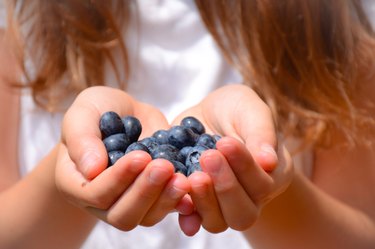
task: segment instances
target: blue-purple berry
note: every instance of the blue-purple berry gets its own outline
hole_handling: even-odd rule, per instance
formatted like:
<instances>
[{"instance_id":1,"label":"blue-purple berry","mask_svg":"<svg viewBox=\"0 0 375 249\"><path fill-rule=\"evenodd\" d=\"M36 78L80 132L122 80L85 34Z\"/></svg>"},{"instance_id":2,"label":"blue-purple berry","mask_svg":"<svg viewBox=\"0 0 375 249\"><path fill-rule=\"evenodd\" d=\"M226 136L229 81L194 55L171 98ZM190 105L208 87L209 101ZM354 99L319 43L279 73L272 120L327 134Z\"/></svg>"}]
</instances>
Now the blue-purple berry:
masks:
<instances>
[{"instance_id":1,"label":"blue-purple berry","mask_svg":"<svg viewBox=\"0 0 375 249\"><path fill-rule=\"evenodd\" d=\"M159 146L157 145L159 145L154 137L148 137L144 138L138 141L140 143L146 146L148 149L150 153L155 149Z\"/></svg>"},{"instance_id":2,"label":"blue-purple berry","mask_svg":"<svg viewBox=\"0 0 375 249\"><path fill-rule=\"evenodd\" d=\"M179 157L180 157L182 162L185 162L186 159L188 154L193 147L191 146L184 146L186 147L181 148L179 152Z\"/></svg>"},{"instance_id":3,"label":"blue-purple berry","mask_svg":"<svg viewBox=\"0 0 375 249\"><path fill-rule=\"evenodd\" d=\"M102 138L103 139L111 135L119 133L125 133L125 129L123 125L123 123L120 116L117 113L110 111L109 112L105 112L101 117L99 123L99 128L101 132Z\"/></svg>"},{"instance_id":4,"label":"blue-purple berry","mask_svg":"<svg viewBox=\"0 0 375 249\"><path fill-rule=\"evenodd\" d=\"M119 134L114 134L107 137L103 140L103 142L106 148L107 152L116 151L122 151L124 152L131 143L130 139L129 139L125 133L117 133Z\"/></svg>"},{"instance_id":5,"label":"blue-purple berry","mask_svg":"<svg viewBox=\"0 0 375 249\"><path fill-rule=\"evenodd\" d=\"M155 133L151 136L155 138L158 144L168 144L168 140L169 132L166 130L159 130L155 132L153 132Z\"/></svg>"},{"instance_id":6,"label":"blue-purple berry","mask_svg":"<svg viewBox=\"0 0 375 249\"><path fill-rule=\"evenodd\" d=\"M139 142L133 142L133 143L129 145L125 152L125 154L127 154L131 152L136 150L141 151L146 151L144 152L150 153L150 152L147 147L147 146Z\"/></svg>"},{"instance_id":7,"label":"blue-purple berry","mask_svg":"<svg viewBox=\"0 0 375 249\"><path fill-rule=\"evenodd\" d=\"M122 122L125 130L125 134L129 137L129 139L133 142L137 141L142 131L142 126L140 122L136 117L132 116L126 116L122 118Z\"/></svg>"},{"instance_id":8,"label":"blue-purple berry","mask_svg":"<svg viewBox=\"0 0 375 249\"><path fill-rule=\"evenodd\" d=\"M180 173L186 176L187 176L188 170L187 166L183 163L179 161L171 161L172 165L173 164L175 171L175 173Z\"/></svg>"},{"instance_id":9,"label":"blue-purple berry","mask_svg":"<svg viewBox=\"0 0 375 249\"><path fill-rule=\"evenodd\" d=\"M197 135L189 128L182 126L174 126L169 129L168 139L168 143L174 146L179 149L180 149L186 146L194 146Z\"/></svg>"},{"instance_id":10,"label":"blue-purple berry","mask_svg":"<svg viewBox=\"0 0 375 249\"><path fill-rule=\"evenodd\" d=\"M183 126L189 128L194 132L199 135L205 133L205 128L203 124L196 118L192 116L188 116L188 117L183 118L180 123Z\"/></svg>"},{"instance_id":11,"label":"blue-purple berry","mask_svg":"<svg viewBox=\"0 0 375 249\"><path fill-rule=\"evenodd\" d=\"M211 149L214 149L216 146L216 139L212 136L209 134L205 133L200 135L199 135L198 139L197 137L196 145L202 145L207 147Z\"/></svg>"},{"instance_id":12,"label":"blue-purple berry","mask_svg":"<svg viewBox=\"0 0 375 249\"><path fill-rule=\"evenodd\" d=\"M215 135L212 135L215 140L215 143L221 139L221 136L217 134L213 134Z\"/></svg>"},{"instance_id":13,"label":"blue-purple berry","mask_svg":"<svg viewBox=\"0 0 375 249\"><path fill-rule=\"evenodd\" d=\"M101 116L99 127L102 135L102 139L107 151L109 160L108 166L115 164L117 160L126 154L135 150L139 150L147 152L153 159L162 158L168 160L173 164L176 173L181 173L187 176L198 170L201 171L200 158L202 153L206 150L216 148L216 143L221 137L218 135L210 135L205 133L205 128L201 122L194 117L190 116L183 119L180 124L172 127L167 130L158 130L151 136L138 140L142 131L142 127L140 122L136 117L130 116L126 116L122 118L114 112L106 112Z\"/></svg>"},{"instance_id":14,"label":"blue-purple berry","mask_svg":"<svg viewBox=\"0 0 375 249\"><path fill-rule=\"evenodd\" d=\"M201 171L200 158L203 152L209 149L208 147L200 145L197 145L192 148L191 149L188 154L186 159L185 164L187 167L188 168L187 175L188 176L194 172L197 171Z\"/></svg>"},{"instance_id":15,"label":"blue-purple berry","mask_svg":"<svg viewBox=\"0 0 375 249\"><path fill-rule=\"evenodd\" d=\"M108 152L108 159L109 157L108 167L114 165L117 161L119 159L123 156L124 156L124 152L122 151L112 151Z\"/></svg>"},{"instance_id":16,"label":"blue-purple berry","mask_svg":"<svg viewBox=\"0 0 375 249\"><path fill-rule=\"evenodd\" d=\"M162 144L158 146L150 153L152 159L163 158L170 161L179 161L179 150L175 147L169 144Z\"/></svg>"}]
</instances>

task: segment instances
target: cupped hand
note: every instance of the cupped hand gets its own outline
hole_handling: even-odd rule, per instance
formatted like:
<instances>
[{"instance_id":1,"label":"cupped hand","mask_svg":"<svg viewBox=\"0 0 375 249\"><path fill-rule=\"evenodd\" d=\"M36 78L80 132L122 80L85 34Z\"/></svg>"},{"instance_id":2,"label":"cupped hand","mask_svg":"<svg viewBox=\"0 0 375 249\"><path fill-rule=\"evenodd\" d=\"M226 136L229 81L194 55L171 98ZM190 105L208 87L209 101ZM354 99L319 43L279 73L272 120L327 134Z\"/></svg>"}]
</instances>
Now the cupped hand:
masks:
<instances>
[{"instance_id":1,"label":"cupped hand","mask_svg":"<svg viewBox=\"0 0 375 249\"><path fill-rule=\"evenodd\" d=\"M77 206L86 209L100 219L122 230L128 231L139 225L150 226L160 221L166 215L173 210L190 189L190 185L186 177L180 174L175 174L173 166L170 162L162 159L152 160L149 154L141 151L134 151L121 158L112 166L108 168L108 156L102 141L99 126L99 121L102 114L108 111L114 111L121 116L130 115L137 117L142 123L142 132L141 137L149 136L156 130L170 126L163 115L156 109L146 104L138 102L125 92L107 87L93 87L83 91L76 99L65 115L63 122L62 140L59 150L59 155L55 174L57 186L66 197ZM186 200L183 208L186 213L191 213L192 208Z\"/></svg>"},{"instance_id":2,"label":"cupped hand","mask_svg":"<svg viewBox=\"0 0 375 249\"><path fill-rule=\"evenodd\" d=\"M293 177L293 167L288 153L282 145L278 144L276 130L270 109L251 89L243 85L231 85L220 88L209 95L199 104L184 112L175 121L176 125L184 116L194 116L203 122L208 133L221 135L222 139L217 142L216 150L209 150L202 154L200 161L203 172L194 172L188 179L191 186L190 196L196 212L188 215L180 214L179 219L181 228L188 236L196 233L201 225L207 230L214 233L224 231L229 227L236 230L246 230L255 222L263 205L285 190Z\"/></svg>"}]
</instances>

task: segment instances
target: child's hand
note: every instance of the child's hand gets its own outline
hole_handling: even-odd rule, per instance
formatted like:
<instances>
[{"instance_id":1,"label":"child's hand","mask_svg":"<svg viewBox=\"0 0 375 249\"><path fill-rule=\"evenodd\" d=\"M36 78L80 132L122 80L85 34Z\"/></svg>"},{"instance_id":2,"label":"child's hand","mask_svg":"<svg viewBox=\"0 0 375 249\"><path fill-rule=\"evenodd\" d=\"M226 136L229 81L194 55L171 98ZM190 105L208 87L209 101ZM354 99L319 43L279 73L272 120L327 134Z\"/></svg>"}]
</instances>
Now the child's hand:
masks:
<instances>
[{"instance_id":1,"label":"child's hand","mask_svg":"<svg viewBox=\"0 0 375 249\"><path fill-rule=\"evenodd\" d=\"M73 203L89 211L99 218L122 230L130 230L139 225L151 226L161 220L165 215L174 210L179 201L191 190L186 177L180 174L174 174L174 166L166 160L152 160L147 153L140 151L134 151L121 158L112 166L106 169L108 161L108 156L102 141L99 129L99 120L102 114L107 111L113 111L122 116L129 115L135 116L141 121L143 129L141 136L148 136L158 129L165 128L169 126L165 118L160 112L148 105L138 102L122 91L104 87L93 87L82 92L65 115L63 125L63 133L56 170L56 183L58 187L67 197ZM187 202L184 208L189 207L185 210L188 214L192 209Z\"/></svg>"},{"instance_id":2,"label":"child's hand","mask_svg":"<svg viewBox=\"0 0 375 249\"><path fill-rule=\"evenodd\" d=\"M279 194L287 187L291 180L293 173L291 161L287 152L281 146L277 146L277 137L272 116L269 109L257 95L248 87L241 85L234 85L224 87L214 92L198 105L185 112L177 119L176 124L182 118L189 115L194 116L201 120L207 129L206 133L219 134L224 137L217 142L217 150L210 150L203 153L200 162L204 172L196 172L188 177L191 187L190 195L197 212L190 215L180 215L180 225L185 234L192 235L198 231L200 225L211 232L220 232L230 227L237 230L244 230L250 227L256 220L261 208L265 203Z\"/></svg>"}]
</instances>

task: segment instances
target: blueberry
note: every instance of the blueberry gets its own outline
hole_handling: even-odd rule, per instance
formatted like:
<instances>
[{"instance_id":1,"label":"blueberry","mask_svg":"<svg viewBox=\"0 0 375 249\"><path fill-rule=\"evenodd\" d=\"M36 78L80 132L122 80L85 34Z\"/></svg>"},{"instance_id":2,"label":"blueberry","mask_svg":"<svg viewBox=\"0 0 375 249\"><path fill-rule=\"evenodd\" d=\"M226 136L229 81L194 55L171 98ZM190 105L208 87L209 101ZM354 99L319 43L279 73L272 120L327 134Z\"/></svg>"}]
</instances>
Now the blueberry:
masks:
<instances>
[{"instance_id":1,"label":"blueberry","mask_svg":"<svg viewBox=\"0 0 375 249\"><path fill-rule=\"evenodd\" d=\"M111 111L105 113L101 116L99 124L99 128L101 132L102 138L103 139L111 135L119 133L124 133L125 129L120 116L116 113Z\"/></svg>"},{"instance_id":2,"label":"blueberry","mask_svg":"<svg viewBox=\"0 0 375 249\"><path fill-rule=\"evenodd\" d=\"M215 140L215 142L219 141L221 138L221 136L217 134L214 134L213 137Z\"/></svg>"},{"instance_id":3,"label":"blueberry","mask_svg":"<svg viewBox=\"0 0 375 249\"><path fill-rule=\"evenodd\" d=\"M176 173L181 173L187 176L198 170L201 171L201 166L199 161L202 153L206 150L216 148L216 143L221 137L218 135L210 135L205 133L205 128L199 120L191 116L184 118L179 125L171 127L169 130L158 130L151 136L138 140L142 131L142 127L140 121L136 118L132 116L126 116L121 119L115 112L105 112L101 118L99 127L102 134L102 140L107 150L109 161L108 166L115 164L118 159L130 152L136 150L141 150L149 153L152 159L162 158L168 160L173 164Z\"/></svg>"},{"instance_id":4,"label":"blueberry","mask_svg":"<svg viewBox=\"0 0 375 249\"><path fill-rule=\"evenodd\" d=\"M188 154L193 147L191 146L184 146L186 147L181 148L179 152L179 157L180 157L182 162L185 162L186 159Z\"/></svg>"},{"instance_id":5,"label":"blueberry","mask_svg":"<svg viewBox=\"0 0 375 249\"><path fill-rule=\"evenodd\" d=\"M192 164L186 165L187 169L186 177L187 176L189 176L196 171L202 171L201 165L198 163L193 163L195 164L190 163Z\"/></svg>"},{"instance_id":6,"label":"blueberry","mask_svg":"<svg viewBox=\"0 0 375 249\"><path fill-rule=\"evenodd\" d=\"M201 166L199 161L201 156L203 152L209 149L210 148L201 145L197 145L192 148L188 154L186 159L185 164L187 167L188 168L187 175L188 176L194 172L197 171L202 171Z\"/></svg>"},{"instance_id":7,"label":"blueberry","mask_svg":"<svg viewBox=\"0 0 375 249\"><path fill-rule=\"evenodd\" d=\"M134 142L128 146L125 152L125 154L127 154L132 151L137 150L146 151L144 152L150 153L146 145L143 144L139 142Z\"/></svg>"},{"instance_id":8,"label":"blueberry","mask_svg":"<svg viewBox=\"0 0 375 249\"><path fill-rule=\"evenodd\" d=\"M216 146L216 139L212 136L210 134L204 133L199 136L196 141L196 145L202 145L207 147L211 149L214 149Z\"/></svg>"},{"instance_id":9,"label":"blueberry","mask_svg":"<svg viewBox=\"0 0 375 249\"><path fill-rule=\"evenodd\" d=\"M195 144L195 140L197 135L189 128L182 126L172 126L168 131L168 143L172 145L179 149L180 149L186 146L192 146Z\"/></svg>"},{"instance_id":10,"label":"blueberry","mask_svg":"<svg viewBox=\"0 0 375 249\"><path fill-rule=\"evenodd\" d=\"M114 165L118 159L122 157L123 155L124 157L124 152L122 151L112 151L108 153L109 160L108 165L108 167Z\"/></svg>"},{"instance_id":11,"label":"blueberry","mask_svg":"<svg viewBox=\"0 0 375 249\"><path fill-rule=\"evenodd\" d=\"M168 134L169 134L167 130L159 130L157 131L152 135L152 136L157 139L156 140L158 144L167 144L168 142Z\"/></svg>"},{"instance_id":12,"label":"blueberry","mask_svg":"<svg viewBox=\"0 0 375 249\"><path fill-rule=\"evenodd\" d=\"M106 148L107 152L114 151L122 151L124 152L131 143L130 139L128 138L126 134L122 133L117 134L111 135L103 140L103 142Z\"/></svg>"},{"instance_id":13,"label":"blueberry","mask_svg":"<svg viewBox=\"0 0 375 249\"><path fill-rule=\"evenodd\" d=\"M170 161L179 161L179 150L175 147L169 144L162 144L158 146L150 153L152 159L163 158Z\"/></svg>"},{"instance_id":14,"label":"blueberry","mask_svg":"<svg viewBox=\"0 0 375 249\"><path fill-rule=\"evenodd\" d=\"M154 137L145 137L147 138L142 138L144 139L137 141L140 143L146 146L148 149L150 153L157 147L159 146L159 145Z\"/></svg>"},{"instance_id":15,"label":"blueberry","mask_svg":"<svg viewBox=\"0 0 375 249\"><path fill-rule=\"evenodd\" d=\"M140 122L136 117L132 116L126 116L122 118L122 122L125 130L125 132L131 141L132 142L133 142L137 141L142 131L142 127Z\"/></svg>"},{"instance_id":16,"label":"blueberry","mask_svg":"<svg viewBox=\"0 0 375 249\"><path fill-rule=\"evenodd\" d=\"M205 133L205 128L201 122L196 118L192 116L188 116L181 120L180 124L185 127L192 129L193 131L194 132L199 135Z\"/></svg>"},{"instance_id":17,"label":"blueberry","mask_svg":"<svg viewBox=\"0 0 375 249\"><path fill-rule=\"evenodd\" d=\"M171 161L172 165L173 164L175 171L175 173L181 173L186 176L187 176L188 167L187 169L186 165L179 161Z\"/></svg>"}]
</instances>

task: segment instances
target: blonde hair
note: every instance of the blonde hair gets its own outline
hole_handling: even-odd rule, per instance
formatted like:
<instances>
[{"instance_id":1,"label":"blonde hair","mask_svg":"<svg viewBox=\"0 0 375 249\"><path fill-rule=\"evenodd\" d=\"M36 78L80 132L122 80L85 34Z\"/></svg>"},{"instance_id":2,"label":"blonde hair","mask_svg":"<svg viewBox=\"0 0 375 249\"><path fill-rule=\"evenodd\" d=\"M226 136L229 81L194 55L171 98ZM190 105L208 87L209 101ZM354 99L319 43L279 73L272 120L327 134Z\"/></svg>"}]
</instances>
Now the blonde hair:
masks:
<instances>
[{"instance_id":1,"label":"blonde hair","mask_svg":"<svg viewBox=\"0 0 375 249\"><path fill-rule=\"evenodd\" d=\"M195 0L203 20L230 63L240 71L246 84L250 84L270 106L283 133L299 137L310 143L329 144L328 135L334 130L339 130L349 141L358 142L367 140L358 131L363 128L374 127L374 121L356 102L356 95L361 81L365 81L374 70L375 46L373 33L359 0L285 0L281 1L265 0ZM31 50L38 63L35 76L28 79L37 103L48 106L54 103L56 93L63 97L72 92L76 93L87 87L103 83L103 61L108 59L117 70L129 71L126 48L121 33L128 21L130 1L115 0L111 1L89 0L77 1L73 0L57 1L38 0L28 1L11 0L11 17L18 25L10 26L14 32L26 22L30 27L23 40L32 45ZM122 48L123 61L122 65L115 65L110 51L117 46Z\"/></svg>"},{"instance_id":2,"label":"blonde hair","mask_svg":"<svg viewBox=\"0 0 375 249\"><path fill-rule=\"evenodd\" d=\"M237 1L225 0L196 0L204 21L231 63L237 67L242 74L246 83L250 84L267 102L273 111L284 134L290 134L304 139L304 141L321 145L330 145L330 135L335 131L345 136L347 142L354 143L372 140L359 133L361 129L374 129L374 120L364 109L372 107L369 100L367 108L360 108L356 97L362 82L369 80L374 75L375 44L373 32L359 1L313 0L285 0L281 1L265 0L241 0Z\"/></svg>"},{"instance_id":3,"label":"blonde hair","mask_svg":"<svg viewBox=\"0 0 375 249\"><path fill-rule=\"evenodd\" d=\"M24 67L24 72L27 79L27 86L32 89L34 99L39 105L51 110L55 110L67 96L76 94L88 87L96 85L102 85L104 81L104 62L108 60L115 69L116 76L119 77L118 73L121 69L126 74L129 70L126 47L121 34L127 27L131 1L71 0L59 1L37 0L10 0L8 6L8 17L9 29L19 46L18 55L21 65L25 65L25 58L30 58L36 72L28 72ZM111 51L118 46L121 50L122 65L116 65ZM124 88L125 82L119 80L120 86ZM25 55L24 51L31 53Z\"/></svg>"}]
</instances>

